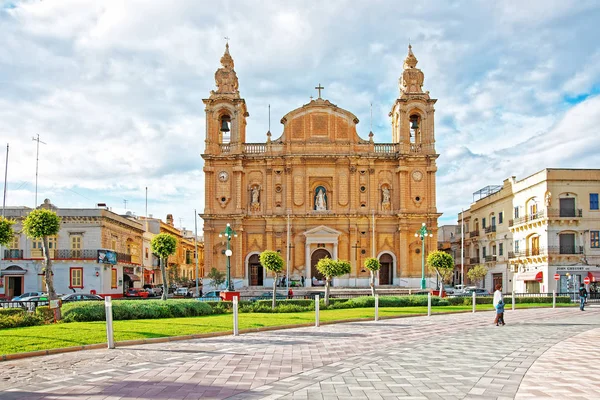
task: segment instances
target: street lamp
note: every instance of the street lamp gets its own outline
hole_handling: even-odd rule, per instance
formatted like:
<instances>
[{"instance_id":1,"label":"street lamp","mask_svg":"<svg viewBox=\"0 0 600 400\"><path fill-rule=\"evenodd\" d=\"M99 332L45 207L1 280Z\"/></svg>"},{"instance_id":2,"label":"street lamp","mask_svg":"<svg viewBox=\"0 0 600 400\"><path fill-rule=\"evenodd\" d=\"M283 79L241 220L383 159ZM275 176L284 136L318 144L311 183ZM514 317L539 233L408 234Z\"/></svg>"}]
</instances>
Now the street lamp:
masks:
<instances>
[{"instance_id":1,"label":"street lamp","mask_svg":"<svg viewBox=\"0 0 600 400\"><path fill-rule=\"evenodd\" d=\"M237 237L237 233L232 229L228 222L225 230L218 235L221 239L224 235L227 239L227 247L225 252L226 258L227 256L226 263L226 291L233 291L234 289L231 278L230 258L232 254L230 247L230 241L232 237Z\"/></svg>"},{"instance_id":2,"label":"street lamp","mask_svg":"<svg viewBox=\"0 0 600 400\"><path fill-rule=\"evenodd\" d=\"M422 223L421 228L415 233L415 237L419 237L422 241L422 252L421 250L422 258L422 270L421 289L426 289L425 270L425 240L428 236L433 238L433 234L426 228L426 223Z\"/></svg>"}]
</instances>

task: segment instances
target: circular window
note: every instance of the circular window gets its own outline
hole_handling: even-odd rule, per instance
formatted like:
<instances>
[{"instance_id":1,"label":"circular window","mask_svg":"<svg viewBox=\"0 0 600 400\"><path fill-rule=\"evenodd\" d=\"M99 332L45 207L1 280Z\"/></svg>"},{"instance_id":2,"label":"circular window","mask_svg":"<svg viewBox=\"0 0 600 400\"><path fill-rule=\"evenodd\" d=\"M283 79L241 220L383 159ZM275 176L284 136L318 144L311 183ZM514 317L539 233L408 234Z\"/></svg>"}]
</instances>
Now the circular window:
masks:
<instances>
[{"instance_id":1,"label":"circular window","mask_svg":"<svg viewBox=\"0 0 600 400\"><path fill-rule=\"evenodd\" d=\"M225 196L224 198L223 196L221 199L222 202L225 202L226 200Z\"/></svg>"},{"instance_id":2,"label":"circular window","mask_svg":"<svg viewBox=\"0 0 600 400\"><path fill-rule=\"evenodd\" d=\"M366 187L365 186L361 186L360 189L361 192L365 192L366 191Z\"/></svg>"},{"instance_id":3,"label":"circular window","mask_svg":"<svg viewBox=\"0 0 600 400\"><path fill-rule=\"evenodd\" d=\"M275 190L278 194L279 193L282 191L282 187L281 185L277 185L275 188Z\"/></svg>"},{"instance_id":4,"label":"circular window","mask_svg":"<svg viewBox=\"0 0 600 400\"><path fill-rule=\"evenodd\" d=\"M365 204L361 204L361 207L364 208L367 206Z\"/></svg>"},{"instance_id":5,"label":"circular window","mask_svg":"<svg viewBox=\"0 0 600 400\"><path fill-rule=\"evenodd\" d=\"M418 195L415 199L415 201L419 202L421 200L419 196Z\"/></svg>"},{"instance_id":6,"label":"circular window","mask_svg":"<svg viewBox=\"0 0 600 400\"><path fill-rule=\"evenodd\" d=\"M362 255L366 254L366 250L362 249L364 250L361 250L361 254L364 254Z\"/></svg>"},{"instance_id":7,"label":"circular window","mask_svg":"<svg viewBox=\"0 0 600 400\"><path fill-rule=\"evenodd\" d=\"M422 251L421 250L417 248L415 251L417 255L418 254Z\"/></svg>"}]
</instances>

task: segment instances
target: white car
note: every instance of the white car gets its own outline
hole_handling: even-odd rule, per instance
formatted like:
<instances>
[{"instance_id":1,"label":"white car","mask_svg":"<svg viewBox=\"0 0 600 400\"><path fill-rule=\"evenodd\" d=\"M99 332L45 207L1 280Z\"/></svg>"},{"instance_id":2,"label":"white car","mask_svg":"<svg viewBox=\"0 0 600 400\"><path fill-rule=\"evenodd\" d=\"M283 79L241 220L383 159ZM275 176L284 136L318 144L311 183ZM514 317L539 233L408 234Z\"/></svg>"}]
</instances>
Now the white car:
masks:
<instances>
[{"instance_id":1,"label":"white car","mask_svg":"<svg viewBox=\"0 0 600 400\"><path fill-rule=\"evenodd\" d=\"M19 296L13 298L12 301L31 301L32 298L37 297L43 296L47 296L47 294L43 292L26 292L28 293L24 293Z\"/></svg>"},{"instance_id":2,"label":"white car","mask_svg":"<svg viewBox=\"0 0 600 400\"><path fill-rule=\"evenodd\" d=\"M177 288L174 292L174 296L187 296L188 292L188 288Z\"/></svg>"}]
</instances>

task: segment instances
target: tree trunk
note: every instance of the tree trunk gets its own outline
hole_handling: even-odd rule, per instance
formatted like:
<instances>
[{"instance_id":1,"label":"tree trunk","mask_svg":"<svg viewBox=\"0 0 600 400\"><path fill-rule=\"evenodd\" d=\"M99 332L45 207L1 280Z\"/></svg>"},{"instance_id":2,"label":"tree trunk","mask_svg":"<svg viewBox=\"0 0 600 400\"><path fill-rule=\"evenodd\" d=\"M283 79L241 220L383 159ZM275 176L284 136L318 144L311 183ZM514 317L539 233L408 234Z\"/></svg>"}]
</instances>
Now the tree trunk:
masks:
<instances>
[{"instance_id":1,"label":"tree trunk","mask_svg":"<svg viewBox=\"0 0 600 400\"><path fill-rule=\"evenodd\" d=\"M328 306L329 306L329 302L330 284L330 277L326 277L325 296L325 305Z\"/></svg>"},{"instance_id":2,"label":"tree trunk","mask_svg":"<svg viewBox=\"0 0 600 400\"><path fill-rule=\"evenodd\" d=\"M370 285L373 298L374 297L376 296L375 283L375 275L374 271L370 271Z\"/></svg>"},{"instance_id":3,"label":"tree trunk","mask_svg":"<svg viewBox=\"0 0 600 400\"><path fill-rule=\"evenodd\" d=\"M163 282L163 292L161 298L161 300L167 300L168 288L167 272L166 269L167 258L161 258L160 265L161 263L161 271Z\"/></svg>"},{"instance_id":4,"label":"tree trunk","mask_svg":"<svg viewBox=\"0 0 600 400\"><path fill-rule=\"evenodd\" d=\"M44 236L42 239L43 245L43 253L45 265L45 274L46 286L48 294L49 300L56 300L57 298L56 292L54 287L53 278L52 263L49 251L48 237ZM55 314L56 320L61 320L61 312L60 308L55 310Z\"/></svg>"},{"instance_id":5,"label":"tree trunk","mask_svg":"<svg viewBox=\"0 0 600 400\"><path fill-rule=\"evenodd\" d=\"M276 305L276 289L278 277L278 275L279 274L275 273L275 277L273 285L272 305L272 309L275 309Z\"/></svg>"}]
</instances>

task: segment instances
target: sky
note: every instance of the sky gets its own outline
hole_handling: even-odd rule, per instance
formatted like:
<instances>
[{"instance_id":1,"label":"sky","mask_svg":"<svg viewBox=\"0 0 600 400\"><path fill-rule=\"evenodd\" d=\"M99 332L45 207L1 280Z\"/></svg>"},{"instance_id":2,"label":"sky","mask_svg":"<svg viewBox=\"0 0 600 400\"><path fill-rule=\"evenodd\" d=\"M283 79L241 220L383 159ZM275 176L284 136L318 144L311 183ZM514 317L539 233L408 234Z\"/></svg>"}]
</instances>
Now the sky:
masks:
<instances>
[{"instance_id":1,"label":"sky","mask_svg":"<svg viewBox=\"0 0 600 400\"><path fill-rule=\"evenodd\" d=\"M203 101L215 87L214 76L228 36L241 94L248 106L247 142L265 142L269 126L268 109L271 105L271 130L275 139L283 132L280 117L310 101L319 82L325 87L322 96L359 117L358 134L366 140L371 129L370 104L373 109L372 127L375 143L391 142L391 123L388 113L399 94L398 84L409 41L425 75L424 88L436 99L437 203L441 225L456 223L458 213L472 204L474 192L488 185L499 185L511 175L521 179L545 168L598 168L600 107L600 4L596 1L402 1L364 0L299 1L101 0L0 0L0 159L5 162L5 145L9 143L7 206L35 206L37 134L40 140L37 205L47 198L60 208L90 208L104 202L117 213L146 214L146 187L149 214L164 219L171 212L177 227L194 228L194 210L201 214L204 207L203 161L205 117Z\"/></svg>"}]
</instances>

